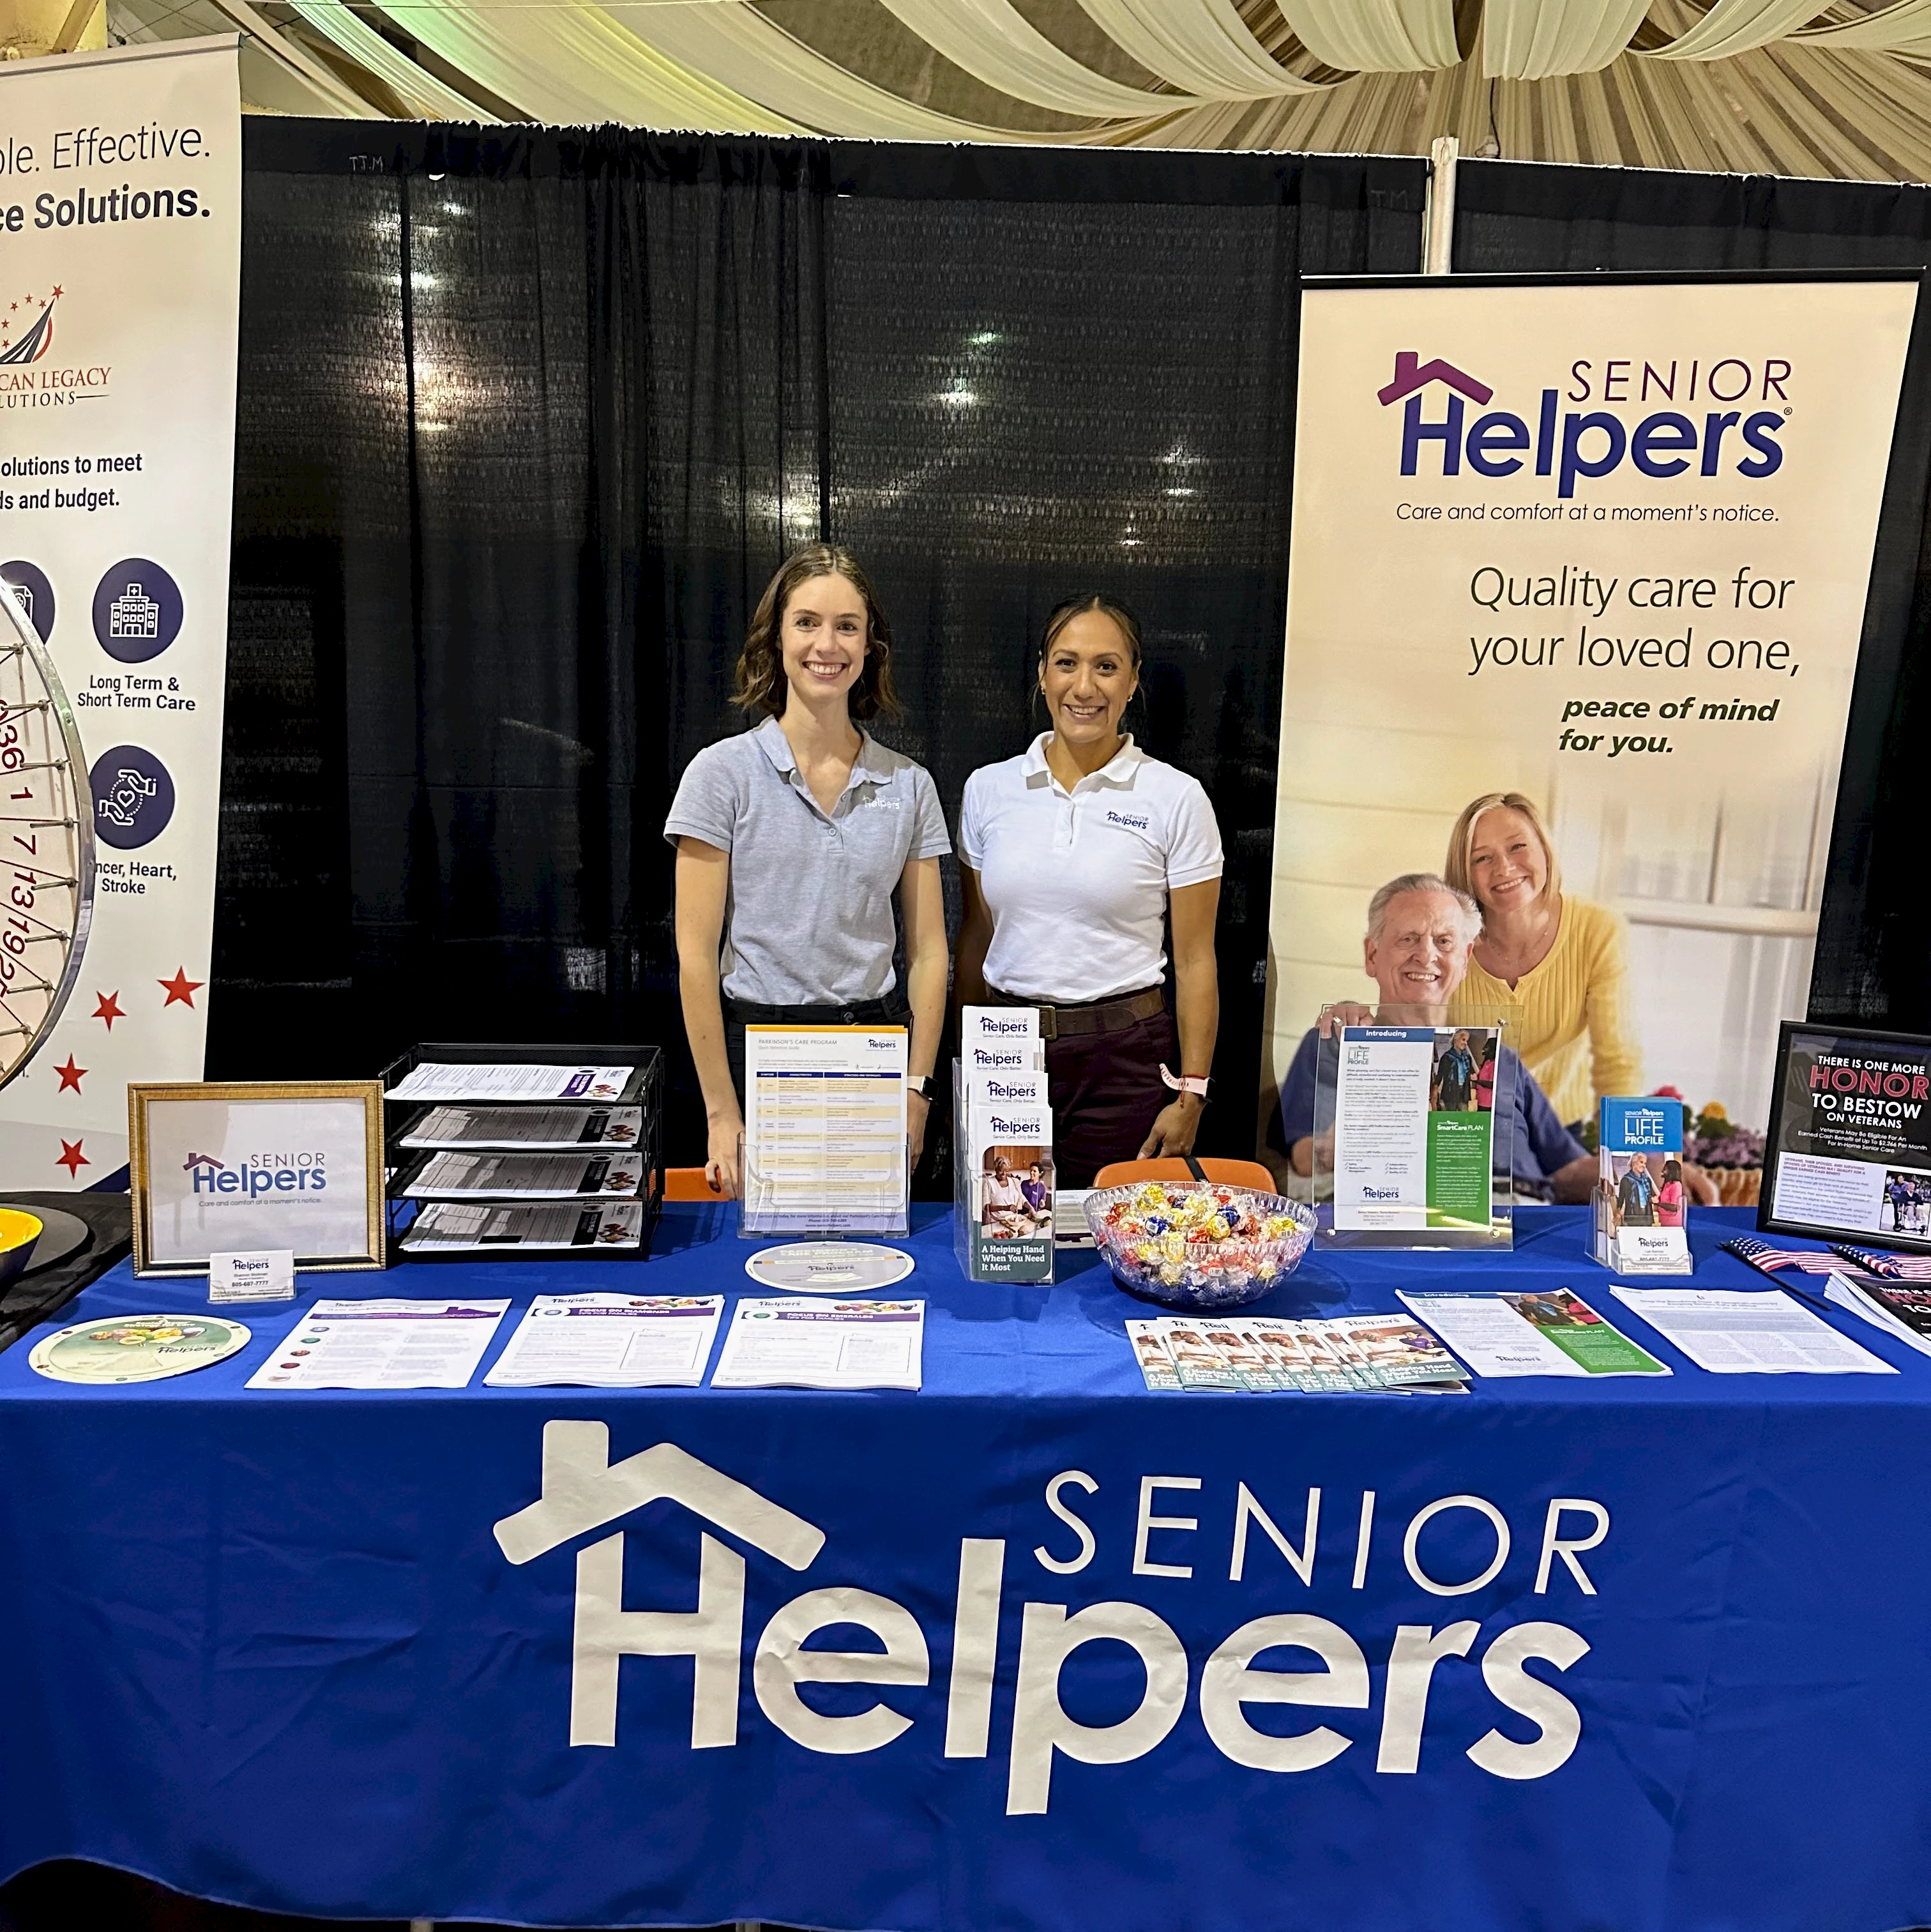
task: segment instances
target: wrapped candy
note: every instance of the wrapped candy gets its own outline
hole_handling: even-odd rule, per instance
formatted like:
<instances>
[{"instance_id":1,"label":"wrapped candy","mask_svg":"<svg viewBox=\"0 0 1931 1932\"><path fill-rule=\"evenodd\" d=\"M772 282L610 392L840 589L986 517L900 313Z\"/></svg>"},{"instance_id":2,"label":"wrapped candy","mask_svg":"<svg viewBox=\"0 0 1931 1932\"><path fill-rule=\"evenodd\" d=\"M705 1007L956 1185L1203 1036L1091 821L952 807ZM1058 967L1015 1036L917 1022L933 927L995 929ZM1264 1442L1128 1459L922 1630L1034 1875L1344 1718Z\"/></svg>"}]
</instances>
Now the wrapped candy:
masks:
<instances>
[{"instance_id":1,"label":"wrapped candy","mask_svg":"<svg viewBox=\"0 0 1931 1932\"><path fill-rule=\"evenodd\" d=\"M1088 1202L1088 1220L1120 1285L1173 1306L1235 1306L1262 1294L1297 1263L1312 1235L1312 1216L1279 1196L1213 1183L1149 1182L1096 1193Z\"/></svg>"}]
</instances>

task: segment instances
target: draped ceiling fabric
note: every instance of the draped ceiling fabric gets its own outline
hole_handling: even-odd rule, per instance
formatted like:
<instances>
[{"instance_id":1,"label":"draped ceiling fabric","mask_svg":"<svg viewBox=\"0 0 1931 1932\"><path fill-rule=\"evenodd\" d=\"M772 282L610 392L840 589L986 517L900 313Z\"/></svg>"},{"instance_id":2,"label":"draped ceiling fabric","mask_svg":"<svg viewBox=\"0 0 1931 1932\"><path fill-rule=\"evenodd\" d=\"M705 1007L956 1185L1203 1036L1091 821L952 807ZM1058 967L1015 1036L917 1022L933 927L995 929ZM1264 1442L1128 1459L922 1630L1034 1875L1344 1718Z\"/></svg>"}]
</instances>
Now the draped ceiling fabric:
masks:
<instances>
[{"instance_id":1,"label":"draped ceiling fabric","mask_svg":"<svg viewBox=\"0 0 1931 1932\"><path fill-rule=\"evenodd\" d=\"M667 130L903 140L1415 154L1453 134L1467 153L1510 158L1853 178L1931 179L1931 0L110 0L110 32L119 40L147 40L239 28L244 35L244 96L257 110L347 117L622 124Z\"/></svg>"}]
</instances>

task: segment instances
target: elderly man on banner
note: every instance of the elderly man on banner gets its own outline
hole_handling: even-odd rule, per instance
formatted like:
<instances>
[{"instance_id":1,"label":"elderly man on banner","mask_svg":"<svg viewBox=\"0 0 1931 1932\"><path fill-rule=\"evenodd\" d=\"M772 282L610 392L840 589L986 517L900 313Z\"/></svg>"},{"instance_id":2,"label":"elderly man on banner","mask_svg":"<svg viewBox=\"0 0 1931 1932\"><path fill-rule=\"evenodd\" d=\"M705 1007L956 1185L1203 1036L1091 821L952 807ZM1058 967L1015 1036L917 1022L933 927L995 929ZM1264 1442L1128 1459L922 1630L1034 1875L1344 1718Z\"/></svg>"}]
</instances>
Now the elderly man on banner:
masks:
<instances>
[{"instance_id":1,"label":"elderly man on banner","mask_svg":"<svg viewBox=\"0 0 1931 1932\"><path fill-rule=\"evenodd\" d=\"M1433 874L1412 873L1389 880L1370 899L1364 948L1365 970L1375 982L1392 1024L1445 1024L1447 1005L1463 980L1483 922L1475 902ZM1514 1097L1513 1163L1516 1194L1574 1204L1588 1200L1597 1180L1598 1164L1561 1120L1544 1093L1510 1048L1504 1047L1503 1058ZM1281 1091L1281 1129L1294 1175L1307 1177L1315 1169L1315 1121L1319 1038L1337 1024L1373 1024L1377 1013L1366 1006L1345 1004L1330 1008L1300 1042ZM1329 1067L1318 1070L1332 1120L1334 1072L1330 1055ZM1331 1170L1331 1130L1320 1166Z\"/></svg>"}]
</instances>

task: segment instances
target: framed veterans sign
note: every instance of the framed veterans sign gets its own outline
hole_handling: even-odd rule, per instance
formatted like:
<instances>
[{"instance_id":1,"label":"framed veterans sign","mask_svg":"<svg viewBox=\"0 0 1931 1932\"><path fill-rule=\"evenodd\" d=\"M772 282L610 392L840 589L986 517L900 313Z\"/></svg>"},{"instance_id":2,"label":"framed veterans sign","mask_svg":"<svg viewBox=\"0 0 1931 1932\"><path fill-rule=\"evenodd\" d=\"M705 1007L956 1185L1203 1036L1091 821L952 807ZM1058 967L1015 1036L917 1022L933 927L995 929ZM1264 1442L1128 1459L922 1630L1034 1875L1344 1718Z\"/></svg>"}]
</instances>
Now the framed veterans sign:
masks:
<instances>
[{"instance_id":1,"label":"framed veterans sign","mask_svg":"<svg viewBox=\"0 0 1931 1932\"><path fill-rule=\"evenodd\" d=\"M1880 1245L1931 1252L1931 1037L1785 1022L1780 1030L1759 1214L1759 1228L1829 1240L1851 1237Z\"/></svg>"},{"instance_id":2,"label":"framed veterans sign","mask_svg":"<svg viewBox=\"0 0 1931 1932\"><path fill-rule=\"evenodd\" d=\"M298 1268L315 1270L373 1269L385 1266L382 1088L379 1082L135 1084L128 1088L135 1273L143 1275L206 1274L214 1253L292 1250Z\"/></svg>"}]
</instances>

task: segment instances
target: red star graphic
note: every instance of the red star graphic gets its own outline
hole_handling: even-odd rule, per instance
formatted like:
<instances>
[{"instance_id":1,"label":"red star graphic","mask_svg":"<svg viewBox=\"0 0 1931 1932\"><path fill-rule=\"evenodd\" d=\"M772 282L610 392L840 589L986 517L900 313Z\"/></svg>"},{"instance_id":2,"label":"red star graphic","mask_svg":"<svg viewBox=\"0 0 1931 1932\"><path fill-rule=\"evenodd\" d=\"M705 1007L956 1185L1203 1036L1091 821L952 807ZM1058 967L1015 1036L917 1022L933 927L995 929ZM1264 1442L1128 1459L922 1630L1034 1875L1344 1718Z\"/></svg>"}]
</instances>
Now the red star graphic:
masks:
<instances>
[{"instance_id":1,"label":"red star graphic","mask_svg":"<svg viewBox=\"0 0 1931 1932\"><path fill-rule=\"evenodd\" d=\"M55 1163L67 1168L71 1178L76 1178L79 1166L92 1164L82 1152L83 1143L81 1140L69 1144L63 1138L61 1141L62 1153Z\"/></svg>"},{"instance_id":2,"label":"red star graphic","mask_svg":"<svg viewBox=\"0 0 1931 1932\"><path fill-rule=\"evenodd\" d=\"M126 1016L118 1004L118 989L113 992L97 994L97 1008L91 1016L103 1020L106 1024L110 1034L114 1020Z\"/></svg>"},{"instance_id":3,"label":"red star graphic","mask_svg":"<svg viewBox=\"0 0 1931 1932\"><path fill-rule=\"evenodd\" d=\"M77 1066L70 1052L67 1064L54 1068L59 1078L61 1084L58 1091L64 1092L70 1089L78 1094L81 1091L81 1081L88 1070Z\"/></svg>"},{"instance_id":4,"label":"red star graphic","mask_svg":"<svg viewBox=\"0 0 1931 1932\"><path fill-rule=\"evenodd\" d=\"M55 285L52 290L52 298L57 299L62 295L63 290L58 285Z\"/></svg>"},{"instance_id":5,"label":"red star graphic","mask_svg":"<svg viewBox=\"0 0 1931 1932\"><path fill-rule=\"evenodd\" d=\"M184 967L178 967L177 974L172 980L162 980L157 982L167 992L168 997L164 1004L164 1009L178 1002L193 1008L192 994L206 982L193 982L187 977Z\"/></svg>"}]
</instances>

